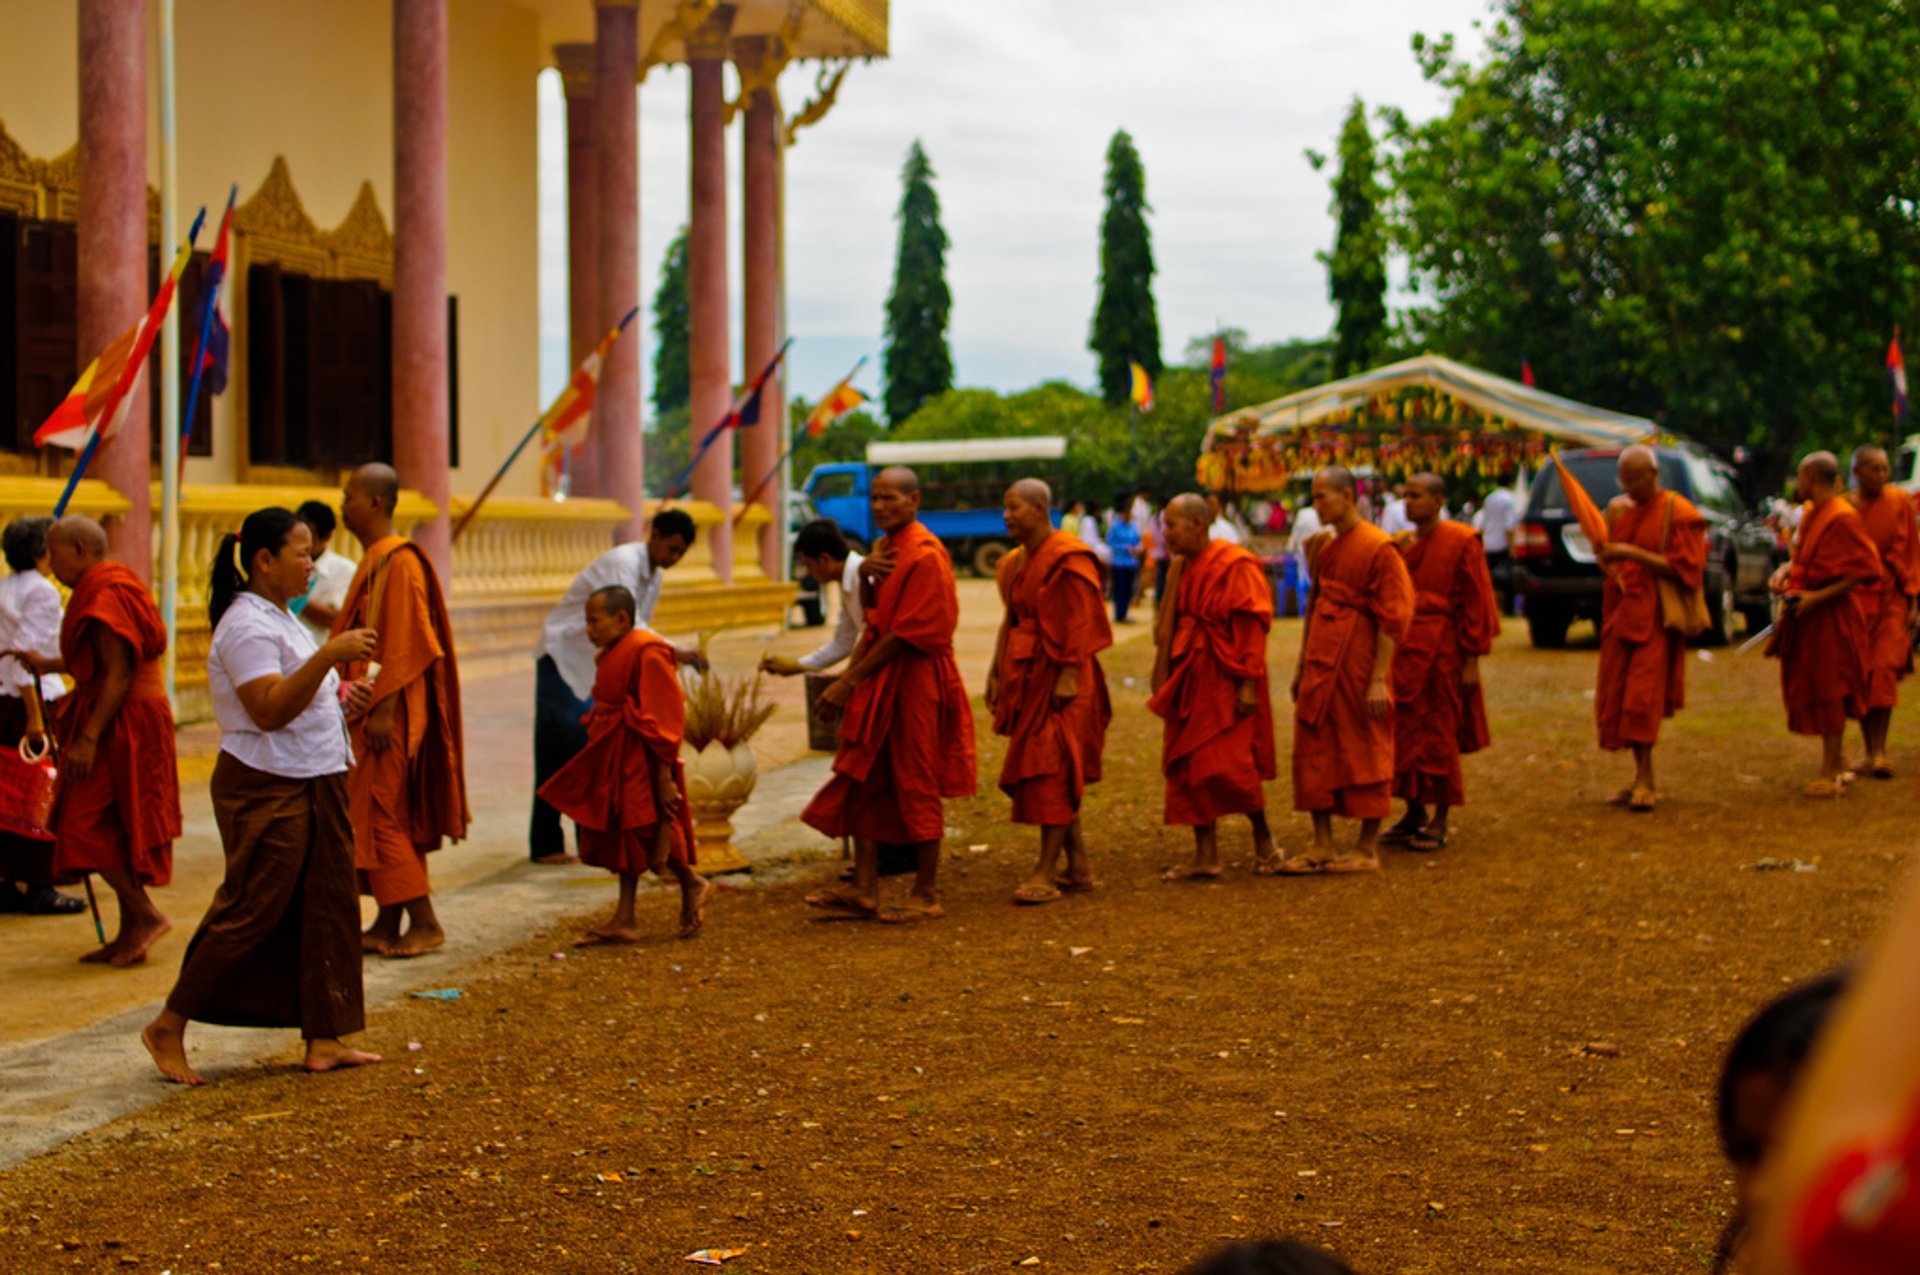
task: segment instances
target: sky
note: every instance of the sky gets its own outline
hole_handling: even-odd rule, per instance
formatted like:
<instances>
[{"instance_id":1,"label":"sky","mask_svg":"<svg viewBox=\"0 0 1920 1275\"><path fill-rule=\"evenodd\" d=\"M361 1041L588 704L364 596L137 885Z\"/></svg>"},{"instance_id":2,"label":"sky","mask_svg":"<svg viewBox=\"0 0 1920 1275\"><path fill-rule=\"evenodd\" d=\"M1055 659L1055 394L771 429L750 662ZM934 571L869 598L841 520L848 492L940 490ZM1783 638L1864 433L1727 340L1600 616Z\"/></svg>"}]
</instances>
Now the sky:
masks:
<instances>
[{"instance_id":1,"label":"sky","mask_svg":"<svg viewBox=\"0 0 1920 1275\"><path fill-rule=\"evenodd\" d=\"M1133 135L1146 175L1164 361L1179 362L1189 340L1232 325L1259 342L1326 335L1333 320L1318 252L1331 246L1328 177L1304 158L1309 147L1330 153L1353 97L1427 117L1439 111L1440 95L1422 80L1409 44L1414 33L1453 33L1471 50L1489 0L965 0L893 0L889 59L852 66L829 116L800 133L788 156L789 393L817 399L863 355L870 359L855 385L878 394L884 313L896 249L900 166L916 137L930 155L947 236L955 385L1017 390L1054 378L1092 387L1096 364L1086 345L1096 298L1105 149L1118 128ZM687 71L657 67L640 89L642 322L646 322L662 259L688 208ZM556 72L540 81L542 392L555 394L567 379L564 116ZM758 371L740 367L740 129L729 129L729 235L736 383ZM818 64L795 64L779 82L784 108L793 115L811 94ZM644 329L643 384L650 379L654 338Z\"/></svg>"}]
</instances>

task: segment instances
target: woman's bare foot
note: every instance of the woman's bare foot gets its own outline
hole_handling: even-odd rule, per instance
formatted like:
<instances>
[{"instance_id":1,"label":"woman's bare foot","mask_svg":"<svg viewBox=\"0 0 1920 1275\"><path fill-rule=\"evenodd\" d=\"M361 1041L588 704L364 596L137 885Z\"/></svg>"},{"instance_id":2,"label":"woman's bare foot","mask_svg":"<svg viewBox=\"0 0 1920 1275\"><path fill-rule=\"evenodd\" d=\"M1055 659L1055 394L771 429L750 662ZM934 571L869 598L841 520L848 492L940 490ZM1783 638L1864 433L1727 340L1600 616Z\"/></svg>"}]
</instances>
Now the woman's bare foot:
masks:
<instances>
[{"instance_id":1,"label":"woman's bare foot","mask_svg":"<svg viewBox=\"0 0 1920 1275\"><path fill-rule=\"evenodd\" d=\"M164 1078L170 1082L193 1086L201 1085L205 1082L190 1066L184 1052L184 1033L157 1021L142 1029L141 1040Z\"/></svg>"},{"instance_id":2,"label":"woman's bare foot","mask_svg":"<svg viewBox=\"0 0 1920 1275\"><path fill-rule=\"evenodd\" d=\"M380 1055L347 1047L336 1039L317 1039L310 1041L304 1067L308 1072L319 1073L340 1069L379 1063L383 1060Z\"/></svg>"},{"instance_id":3,"label":"woman's bare foot","mask_svg":"<svg viewBox=\"0 0 1920 1275\"><path fill-rule=\"evenodd\" d=\"M631 944L641 942L643 937L635 926L619 926L610 922L590 929L574 941L574 947L586 947L613 944Z\"/></svg>"},{"instance_id":4,"label":"woman's bare foot","mask_svg":"<svg viewBox=\"0 0 1920 1275\"><path fill-rule=\"evenodd\" d=\"M78 958L80 962L101 964L110 963L121 947L121 939L116 936L115 940L110 941Z\"/></svg>"},{"instance_id":5,"label":"woman's bare foot","mask_svg":"<svg viewBox=\"0 0 1920 1275\"><path fill-rule=\"evenodd\" d=\"M151 920L127 922L116 940L118 948L107 960L116 967L126 967L144 962L151 947L172 929L169 919L156 914Z\"/></svg>"},{"instance_id":6,"label":"woman's bare foot","mask_svg":"<svg viewBox=\"0 0 1920 1275\"><path fill-rule=\"evenodd\" d=\"M437 926L430 927L415 925L403 936L387 946L382 954L389 959L411 959L441 947L445 942L445 933Z\"/></svg>"},{"instance_id":7,"label":"woman's bare foot","mask_svg":"<svg viewBox=\"0 0 1920 1275\"><path fill-rule=\"evenodd\" d=\"M679 938L688 939L698 934L704 925L704 909L716 887L711 881L701 877L697 892L689 894L683 890Z\"/></svg>"}]
</instances>

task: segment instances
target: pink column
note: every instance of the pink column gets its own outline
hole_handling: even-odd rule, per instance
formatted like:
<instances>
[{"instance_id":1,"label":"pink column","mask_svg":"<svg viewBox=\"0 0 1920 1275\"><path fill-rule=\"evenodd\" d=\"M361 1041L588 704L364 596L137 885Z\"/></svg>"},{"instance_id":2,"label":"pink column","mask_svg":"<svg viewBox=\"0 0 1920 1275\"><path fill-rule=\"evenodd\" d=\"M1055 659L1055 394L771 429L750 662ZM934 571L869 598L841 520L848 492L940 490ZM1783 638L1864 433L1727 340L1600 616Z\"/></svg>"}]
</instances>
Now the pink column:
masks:
<instances>
[{"instance_id":1,"label":"pink column","mask_svg":"<svg viewBox=\"0 0 1920 1275\"><path fill-rule=\"evenodd\" d=\"M393 463L404 485L416 489L440 507L441 514L412 533L440 574L444 588L451 588L449 429L450 408L447 303L447 0L394 0L394 86L395 258L393 301Z\"/></svg>"},{"instance_id":2,"label":"pink column","mask_svg":"<svg viewBox=\"0 0 1920 1275\"><path fill-rule=\"evenodd\" d=\"M80 102L80 191L77 233L78 274L77 333L81 359L91 359L138 321L147 304L147 117L145 0L81 0L78 11ZM89 472L107 482L132 504L127 516L107 520L111 554L150 583L152 570L150 441L147 384L143 377L118 434L100 446ZM169 260L174 246L161 246Z\"/></svg>"},{"instance_id":3,"label":"pink column","mask_svg":"<svg viewBox=\"0 0 1920 1275\"><path fill-rule=\"evenodd\" d=\"M743 128L743 164L744 374L753 377L775 355L780 341L779 174L782 123L776 95L770 88L756 92L747 105ZM741 436L743 491L750 491L775 466L788 433L783 374L777 372L767 385L758 425L746 429ZM783 490L776 477L757 500L774 514L760 535L759 562L769 578L778 578L785 525ZM753 41L737 60L744 74L756 70L771 53L765 41Z\"/></svg>"},{"instance_id":4,"label":"pink column","mask_svg":"<svg viewBox=\"0 0 1920 1275\"><path fill-rule=\"evenodd\" d=\"M691 436L695 445L729 410L732 394L729 360L725 149L724 44L698 45L689 40L691 83L691 210L688 249ZM733 465L733 437L731 431L722 434L695 468L691 481L693 497L715 504L724 516L712 530L711 561L722 579L731 579L732 557L731 493Z\"/></svg>"},{"instance_id":5,"label":"pink column","mask_svg":"<svg viewBox=\"0 0 1920 1275\"><path fill-rule=\"evenodd\" d=\"M639 207L636 75L638 67L637 0L599 0L596 7L594 146L597 170L599 271L596 328L611 329L637 301L639 292ZM633 517L615 534L618 541L645 535L644 465L640 409L639 341L630 335L614 345L603 368L592 424L599 441L595 452L602 472L595 492L626 504Z\"/></svg>"},{"instance_id":6,"label":"pink column","mask_svg":"<svg viewBox=\"0 0 1920 1275\"><path fill-rule=\"evenodd\" d=\"M600 338L598 279L598 171L593 129L596 100L594 95L596 46L578 42L554 47L563 85L566 108L570 370L579 366ZM574 494L586 496L602 495L599 433L596 421L589 424L588 441L576 458L571 482Z\"/></svg>"}]
</instances>

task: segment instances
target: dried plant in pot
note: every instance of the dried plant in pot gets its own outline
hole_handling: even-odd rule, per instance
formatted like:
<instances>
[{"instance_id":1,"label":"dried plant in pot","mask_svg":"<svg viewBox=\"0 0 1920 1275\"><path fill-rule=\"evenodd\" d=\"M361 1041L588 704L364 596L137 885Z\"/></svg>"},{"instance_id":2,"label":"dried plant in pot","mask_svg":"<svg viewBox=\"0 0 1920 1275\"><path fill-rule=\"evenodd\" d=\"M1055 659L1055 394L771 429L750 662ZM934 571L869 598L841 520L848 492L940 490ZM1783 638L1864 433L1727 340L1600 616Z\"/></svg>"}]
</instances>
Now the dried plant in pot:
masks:
<instances>
[{"instance_id":1,"label":"dried plant in pot","mask_svg":"<svg viewBox=\"0 0 1920 1275\"><path fill-rule=\"evenodd\" d=\"M757 781L757 765L749 742L775 711L776 705L763 700L760 675L733 677L683 667L681 675L685 696L685 728L681 755L686 772L689 806L695 828L696 866L705 875L746 870L751 866L731 843L731 817L749 798Z\"/></svg>"}]
</instances>

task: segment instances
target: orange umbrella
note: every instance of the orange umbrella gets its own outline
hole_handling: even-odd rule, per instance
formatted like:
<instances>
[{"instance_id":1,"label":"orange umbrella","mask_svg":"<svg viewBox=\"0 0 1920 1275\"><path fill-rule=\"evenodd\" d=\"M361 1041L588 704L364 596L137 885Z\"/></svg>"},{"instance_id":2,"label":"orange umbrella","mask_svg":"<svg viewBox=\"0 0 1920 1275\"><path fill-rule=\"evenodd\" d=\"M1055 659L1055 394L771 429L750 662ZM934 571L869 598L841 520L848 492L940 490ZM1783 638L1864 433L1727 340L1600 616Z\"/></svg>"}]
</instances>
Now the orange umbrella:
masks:
<instances>
[{"instance_id":1,"label":"orange umbrella","mask_svg":"<svg viewBox=\"0 0 1920 1275\"><path fill-rule=\"evenodd\" d=\"M1583 486L1564 464L1557 450L1553 455L1554 464L1570 509L1592 547L1596 552L1606 545L1608 538L1605 516Z\"/></svg>"}]
</instances>

